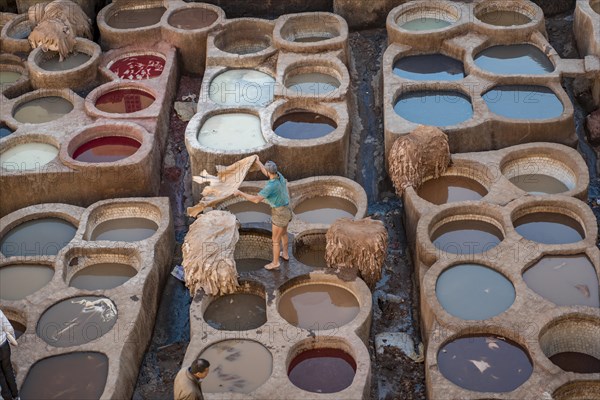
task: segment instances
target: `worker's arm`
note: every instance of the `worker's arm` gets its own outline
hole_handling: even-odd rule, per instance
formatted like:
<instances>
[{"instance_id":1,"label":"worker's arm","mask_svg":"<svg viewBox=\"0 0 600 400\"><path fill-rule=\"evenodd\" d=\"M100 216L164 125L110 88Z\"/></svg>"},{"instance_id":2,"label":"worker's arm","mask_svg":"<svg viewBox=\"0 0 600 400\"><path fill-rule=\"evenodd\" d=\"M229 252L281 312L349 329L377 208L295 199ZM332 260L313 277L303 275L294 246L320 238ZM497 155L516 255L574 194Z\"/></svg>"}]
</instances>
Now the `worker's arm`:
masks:
<instances>
[{"instance_id":1,"label":"worker's arm","mask_svg":"<svg viewBox=\"0 0 600 400\"><path fill-rule=\"evenodd\" d=\"M245 199L254 203L259 203L263 201L265 199L260 195L252 195L236 190L234 193L234 195L244 197Z\"/></svg>"}]
</instances>

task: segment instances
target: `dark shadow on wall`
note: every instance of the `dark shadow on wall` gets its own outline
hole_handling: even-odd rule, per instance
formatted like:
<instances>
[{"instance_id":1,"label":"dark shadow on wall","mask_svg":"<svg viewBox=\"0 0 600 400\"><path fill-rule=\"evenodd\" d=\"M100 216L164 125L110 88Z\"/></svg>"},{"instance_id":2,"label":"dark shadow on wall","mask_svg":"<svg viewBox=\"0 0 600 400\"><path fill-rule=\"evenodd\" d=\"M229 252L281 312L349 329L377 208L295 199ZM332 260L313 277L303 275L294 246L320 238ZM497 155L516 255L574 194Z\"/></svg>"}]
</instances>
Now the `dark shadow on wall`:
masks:
<instances>
[{"instance_id":1,"label":"dark shadow on wall","mask_svg":"<svg viewBox=\"0 0 600 400\"><path fill-rule=\"evenodd\" d=\"M274 19L284 14L307 12L324 11L333 12L333 0L202 0L202 2L216 5L223 8L228 18L250 17L270 19ZM194 1L185 0L189 3Z\"/></svg>"}]
</instances>

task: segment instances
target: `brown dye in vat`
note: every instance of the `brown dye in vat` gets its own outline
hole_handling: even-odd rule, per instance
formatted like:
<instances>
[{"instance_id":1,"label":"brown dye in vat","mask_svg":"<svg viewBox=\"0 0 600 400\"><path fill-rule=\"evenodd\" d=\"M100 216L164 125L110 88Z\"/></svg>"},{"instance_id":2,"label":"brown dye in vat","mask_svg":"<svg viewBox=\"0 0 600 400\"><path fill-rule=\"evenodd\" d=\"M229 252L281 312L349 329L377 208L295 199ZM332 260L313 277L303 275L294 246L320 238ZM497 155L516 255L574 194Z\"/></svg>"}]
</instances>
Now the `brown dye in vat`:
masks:
<instances>
[{"instance_id":1,"label":"brown dye in vat","mask_svg":"<svg viewBox=\"0 0 600 400\"><path fill-rule=\"evenodd\" d=\"M491 25L500 26L506 26L523 25L531 22L531 18L518 12L514 11L502 10L492 11L484 14L478 17L479 20L483 22Z\"/></svg>"},{"instance_id":2,"label":"brown dye in vat","mask_svg":"<svg viewBox=\"0 0 600 400\"><path fill-rule=\"evenodd\" d=\"M315 223L330 224L340 218L353 218L357 212L356 206L351 202L342 198L330 196L317 196L304 200L295 207L293 211L302 220L309 223Z\"/></svg>"},{"instance_id":3,"label":"brown dye in vat","mask_svg":"<svg viewBox=\"0 0 600 400\"><path fill-rule=\"evenodd\" d=\"M561 352L549 357L550 361L565 371L579 373L600 373L600 359L584 353L574 352Z\"/></svg>"},{"instance_id":4,"label":"brown dye in vat","mask_svg":"<svg viewBox=\"0 0 600 400\"><path fill-rule=\"evenodd\" d=\"M20 397L24 400L42 399L47 400L96 400L100 398L105 388L108 372L108 359L104 354L93 352L76 352L46 358L34 364L27 375L20 391Z\"/></svg>"},{"instance_id":5,"label":"brown dye in vat","mask_svg":"<svg viewBox=\"0 0 600 400\"><path fill-rule=\"evenodd\" d=\"M271 262L271 260L262 259L258 258L245 258L243 259L236 259L236 268L238 273L257 271L263 269L263 267Z\"/></svg>"},{"instance_id":6,"label":"brown dye in vat","mask_svg":"<svg viewBox=\"0 0 600 400\"><path fill-rule=\"evenodd\" d=\"M315 248L308 246L300 249L295 256L300 262L306 265L317 268L324 268L328 266L325 260L325 248Z\"/></svg>"},{"instance_id":7,"label":"brown dye in vat","mask_svg":"<svg viewBox=\"0 0 600 400\"><path fill-rule=\"evenodd\" d=\"M116 29L131 29L149 26L157 24L166 10L164 7L157 7L153 8L134 9L126 10L119 10L108 19L107 24Z\"/></svg>"},{"instance_id":8,"label":"brown dye in vat","mask_svg":"<svg viewBox=\"0 0 600 400\"><path fill-rule=\"evenodd\" d=\"M211 302L204 313L204 318L209 325L218 330L235 331L241 331L255 329L261 326L267 321L265 299L258 295L241 293L240 294L226 295L217 298Z\"/></svg>"},{"instance_id":9,"label":"brown dye in vat","mask_svg":"<svg viewBox=\"0 0 600 400\"><path fill-rule=\"evenodd\" d=\"M285 114L277 119L273 125L273 130L278 136L290 139L302 140L319 138L327 135L332 132L337 128L337 124L331 119L325 116L316 113L308 112L292 112L294 113Z\"/></svg>"},{"instance_id":10,"label":"brown dye in vat","mask_svg":"<svg viewBox=\"0 0 600 400\"><path fill-rule=\"evenodd\" d=\"M515 230L526 239L536 242L546 244L565 244L578 242L585 238L585 234L580 224L573 219L565 215L557 213L548 213L540 212L536 213L527 214L519 218L514 222Z\"/></svg>"},{"instance_id":11,"label":"brown dye in vat","mask_svg":"<svg viewBox=\"0 0 600 400\"><path fill-rule=\"evenodd\" d=\"M158 226L154 221L144 218L120 218L105 221L101 223L93 229L90 240L97 241L103 240L110 241L115 241L134 242L144 240L150 238L158 230Z\"/></svg>"},{"instance_id":12,"label":"brown dye in vat","mask_svg":"<svg viewBox=\"0 0 600 400\"><path fill-rule=\"evenodd\" d=\"M436 179L431 179L427 181L417 190L417 194L425 200L437 205L462 201L474 201L479 200L484 197L488 193L487 189L476 180L461 176L446 175L448 176L442 176Z\"/></svg>"},{"instance_id":13,"label":"brown dye in vat","mask_svg":"<svg viewBox=\"0 0 600 400\"><path fill-rule=\"evenodd\" d=\"M237 219L242 223L266 223L270 222L271 216L271 207L267 204L262 202L257 204L247 201L234 203L226 207L227 210L236 215Z\"/></svg>"},{"instance_id":14,"label":"brown dye in vat","mask_svg":"<svg viewBox=\"0 0 600 400\"><path fill-rule=\"evenodd\" d=\"M323 348L325 349L314 349L303 352L293 359L288 369L288 375L291 382L296 386L303 390L315 393L334 393L342 391L351 385L353 381L357 367L354 359L349 354L337 349Z\"/></svg>"},{"instance_id":15,"label":"brown dye in vat","mask_svg":"<svg viewBox=\"0 0 600 400\"><path fill-rule=\"evenodd\" d=\"M43 123L55 120L67 114L73 110L73 105L70 101L58 96L49 96L31 100L21 104L15 110L13 116L16 120L22 123Z\"/></svg>"},{"instance_id":16,"label":"brown dye in vat","mask_svg":"<svg viewBox=\"0 0 600 400\"><path fill-rule=\"evenodd\" d=\"M116 89L108 92L102 95L97 99L95 104L96 108L103 112L124 114L127 113L131 113L143 110L149 107L154 103L155 99L152 95L142 90L136 89Z\"/></svg>"},{"instance_id":17,"label":"brown dye in vat","mask_svg":"<svg viewBox=\"0 0 600 400\"><path fill-rule=\"evenodd\" d=\"M597 272L587 256L583 255L575 255L573 256L545 256L534 265L523 273L523 278L530 289L559 306L565 306L580 305L592 307L600 307L600 301Z\"/></svg>"},{"instance_id":18,"label":"brown dye in vat","mask_svg":"<svg viewBox=\"0 0 600 400\"><path fill-rule=\"evenodd\" d=\"M441 226L432 234L431 239L433 243L438 249L449 253L458 254L475 254L484 252L497 246L503 239L503 233L495 226L489 223L481 221L465 219L449 222Z\"/></svg>"},{"instance_id":19,"label":"brown dye in vat","mask_svg":"<svg viewBox=\"0 0 600 400\"><path fill-rule=\"evenodd\" d=\"M54 268L44 265L38 265L19 264L15 265L11 265L0 268L0 298L7 300L20 300L36 292L49 283L54 275Z\"/></svg>"},{"instance_id":20,"label":"brown dye in vat","mask_svg":"<svg viewBox=\"0 0 600 400\"><path fill-rule=\"evenodd\" d=\"M514 185L530 194L534 195L557 194L568 191L569 189L563 182L558 179L548 175L540 174L523 174L525 175L520 175L510 178L510 182Z\"/></svg>"},{"instance_id":21,"label":"brown dye in vat","mask_svg":"<svg viewBox=\"0 0 600 400\"><path fill-rule=\"evenodd\" d=\"M40 218L21 223L6 233L0 240L0 250L5 257L20 256L52 256L57 255L59 251L71 241L75 235L77 228L69 222L60 218Z\"/></svg>"},{"instance_id":22,"label":"brown dye in vat","mask_svg":"<svg viewBox=\"0 0 600 400\"><path fill-rule=\"evenodd\" d=\"M92 58L89 54L78 52L76 52L71 54L66 58L62 61L59 61L59 56L57 52L51 57L40 62L39 64L42 69L49 71L63 71L76 68L84 64Z\"/></svg>"},{"instance_id":23,"label":"brown dye in vat","mask_svg":"<svg viewBox=\"0 0 600 400\"><path fill-rule=\"evenodd\" d=\"M492 336L469 336L456 339L443 346L437 355L438 367L443 376L455 384L466 389L479 392L491 392L498 393L509 392L520 386L529 379L533 369L531 361L524 349L516 343L504 338Z\"/></svg>"},{"instance_id":24,"label":"brown dye in vat","mask_svg":"<svg viewBox=\"0 0 600 400\"><path fill-rule=\"evenodd\" d=\"M13 320L8 319L13 328L15 333L15 338L17 339L21 336L23 335L26 330L26 329L25 325L22 324Z\"/></svg>"},{"instance_id":25,"label":"brown dye in vat","mask_svg":"<svg viewBox=\"0 0 600 400\"><path fill-rule=\"evenodd\" d=\"M137 274L137 270L130 265L115 263L102 263L88 266L77 272L69 282L69 286L85 290L105 290L114 288L122 285Z\"/></svg>"},{"instance_id":26,"label":"brown dye in vat","mask_svg":"<svg viewBox=\"0 0 600 400\"><path fill-rule=\"evenodd\" d=\"M352 321L358 314L360 310L358 300L350 291L341 287L329 284L312 283L293 287L282 294L278 306L278 310L282 317L291 324L304 329L319 330L336 329Z\"/></svg>"},{"instance_id":27,"label":"brown dye in vat","mask_svg":"<svg viewBox=\"0 0 600 400\"><path fill-rule=\"evenodd\" d=\"M106 297L86 296L67 299L53 305L42 314L36 328L37 335L50 345L57 347L68 347L81 345L92 341L108 333L117 321L117 311L113 302Z\"/></svg>"},{"instance_id":28,"label":"brown dye in vat","mask_svg":"<svg viewBox=\"0 0 600 400\"><path fill-rule=\"evenodd\" d=\"M218 16L214 11L202 8L187 8L173 13L169 18L168 22L170 25L179 29L188 29L186 30L201 29L210 26L217 20Z\"/></svg>"}]
</instances>

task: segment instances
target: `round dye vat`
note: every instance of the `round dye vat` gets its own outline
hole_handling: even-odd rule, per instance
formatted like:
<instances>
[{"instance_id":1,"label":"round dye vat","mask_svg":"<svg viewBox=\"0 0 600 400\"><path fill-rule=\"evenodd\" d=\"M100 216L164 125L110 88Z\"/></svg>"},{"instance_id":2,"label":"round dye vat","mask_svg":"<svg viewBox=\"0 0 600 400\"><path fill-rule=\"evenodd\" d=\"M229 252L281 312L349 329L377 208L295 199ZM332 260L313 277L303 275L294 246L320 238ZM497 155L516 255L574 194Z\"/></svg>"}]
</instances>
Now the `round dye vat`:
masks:
<instances>
[{"instance_id":1,"label":"round dye vat","mask_svg":"<svg viewBox=\"0 0 600 400\"><path fill-rule=\"evenodd\" d=\"M20 390L20 397L24 400L28 399L61 400L90 400L99 399L104 391L108 373L108 358L104 354L93 352L75 352L46 358L35 363L30 369Z\"/></svg>"},{"instance_id":2,"label":"round dye vat","mask_svg":"<svg viewBox=\"0 0 600 400\"><path fill-rule=\"evenodd\" d=\"M484 320L495 316L510 308L515 299L515 289L509 280L501 274L486 266L471 264L464 264L451 267L443 272L439 277L436 284L436 295L441 305L449 314L465 320Z\"/></svg>"},{"instance_id":3,"label":"round dye vat","mask_svg":"<svg viewBox=\"0 0 600 400\"><path fill-rule=\"evenodd\" d=\"M532 195L536 195L557 194L569 191L570 189L567 185L557 178L543 174L523 174L510 178L510 182L522 190L527 192Z\"/></svg>"},{"instance_id":4,"label":"round dye vat","mask_svg":"<svg viewBox=\"0 0 600 400\"><path fill-rule=\"evenodd\" d=\"M31 23L28 19L15 25L14 25L8 29L7 34L10 38L15 39L27 39L31 33L33 28Z\"/></svg>"},{"instance_id":5,"label":"round dye vat","mask_svg":"<svg viewBox=\"0 0 600 400\"><path fill-rule=\"evenodd\" d=\"M97 99L95 104L96 108L103 112L124 114L127 113L131 113L143 110L149 107L154 103L155 99L152 95L144 91L137 89L116 89L108 92L102 95Z\"/></svg>"},{"instance_id":6,"label":"round dye vat","mask_svg":"<svg viewBox=\"0 0 600 400\"><path fill-rule=\"evenodd\" d=\"M302 220L308 223L313 223L330 224L341 218L354 218L357 212L356 206L351 202L342 198L330 196L317 196L301 201L294 209L294 214Z\"/></svg>"},{"instance_id":7,"label":"round dye vat","mask_svg":"<svg viewBox=\"0 0 600 400\"><path fill-rule=\"evenodd\" d=\"M130 265L115 263L102 263L88 266L76 272L69 282L69 286L84 290L107 290L120 286L129 280L137 274L137 270Z\"/></svg>"},{"instance_id":8,"label":"round dye vat","mask_svg":"<svg viewBox=\"0 0 600 400\"><path fill-rule=\"evenodd\" d=\"M37 335L49 345L57 347L70 347L85 344L97 339L108 333L117 322L117 310L115 304L106 297L86 296L67 299L53 305L44 312L40 318L36 328Z\"/></svg>"},{"instance_id":9,"label":"round dye vat","mask_svg":"<svg viewBox=\"0 0 600 400\"><path fill-rule=\"evenodd\" d=\"M95 241L105 240L110 241L137 242L150 238L158 229L158 225L153 221L146 218L119 218L105 221L97 225L93 230L90 236L90 240Z\"/></svg>"},{"instance_id":10,"label":"round dye vat","mask_svg":"<svg viewBox=\"0 0 600 400\"><path fill-rule=\"evenodd\" d=\"M152 8L141 8L125 10L119 10L109 17L106 23L113 28L118 29L134 29L154 25L158 23L166 10L164 7L156 7Z\"/></svg>"},{"instance_id":11,"label":"round dye vat","mask_svg":"<svg viewBox=\"0 0 600 400\"><path fill-rule=\"evenodd\" d=\"M19 105L14 111L13 116L16 120L22 123L27 123L38 124L53 121L67 114L73 110L73 104L69 101L61 97L55 96L49 96L28 101Z\"/></svg>"},{"instance_id":12,"label":"round dye vat","mask_svg":"<svg viewBox=\"0 0 600 400\"><path fill-rule=\"evenodd\" d=\"M337 129L337 124L331 119L325 116L316 113L306 112L295 112L286 114L277 119L273 125L273 130L278 136L290 139L298 139L302 140L319 138L329 134Z\"/></svg>"},{"instance_id":13,"label":"round dye vat","mask_svg":"<svg viewBox=\"0 0 600 400\"><path fill-rule=\"evenodd\" d=\"M598 14L600 14L600 1L596 0L590 0L590 5L593 10L594 11Z\"/></svg>"},{"instance_id":14,"label":"round dye vat","mask_svg":"<svg viewBox=\"0 0 600 400\"><path fill-rule=\"evenodd\" d=\"M600 373L600 359L584 353L576 352L561 352L549 357L550 361L551 361L560 368L565 371L577 373L592 374L596 374Z\"/></svg>"},{"instance_id":15,"label":"round dye vat","mask_svg":"<svg viewBox=\"0 0 600 400\"><path fill-rule=\"evenodd\" d=\"M165 59L155 55L148 54L146 55L141 55L125 57L117 60L110 65L109 69L121 79L136 80L141 80L154 78L160 76L164 70L165 64Z\"/></svg>"},{"instance_id":16,"label":"round dye vat","mask_svg":"<svg viewBox=\"0 0 600 400\"><path fill-rule=\"evenodd\" d=\"M437 355L438 368L444 377L460 387L477 392L489 392L500 393L509 392L521 386L531 376L533 368L531 360L525 350L515 342L503 338L492 336L473 336L458 338L443 346Z\"/></svg>"},{"instance_id":17,"label":"round dye vat","mask_svg":"<svg viewBox=\"0 0 600 400\"><path fill-rule=\"evenodd\" d=\"M278 304L278 311L283 318L291 324L300 328L316 331L321 330L336 329L349 323L357 316L360 310L358 300L349 290L330 284L312 283L293 287L282 294Z\"/></svg>"},{"instance_id":18,"label":"round dye vat","mask_svg":"<svg viewBox=\"0 0 600 400\"><path fill-rule=\"evenodd\" d=\"M263 325L267 320L265 299L260 296L252 294L233 294L218 297L210 303L205 311L203 316L206 322L215 329L230 331L242 331L256 329Z\"/></svg>"},{"instance_id":19,"label":"round dye vat","mask_svg":"<svg viewBox=\"0 0 600 400\"><path fill-rule=\"evenodd\" d=\"M513 224L517 232L526 239L539 243L552 245L573 243L581 241L585 238L585 233L581 225L573 219L563 214L538 212L524 215L516 220Z\"/></svg>"},{"instance_id":20,"label":"round dye vat","mask_svg":"<svg viewBox=\"0 0 600 400\"><path fill-rule=\"evenodd\" d=\"M580 305L592 307L600 307L599 286L598 278L594 266L586 255L575 255L573 256L546 256L532 266L523 273L523 278L530 289L559 306L567 306Z\"/></svg>"},{"instance_id":21,"label":"round dye vat","mask_svg":"<svg viewBox=\"0 0 600 400\"><path fill-rule=\"evenodd\" d=\"M9 319L9 321L12 326L15 333L15 339L17 339L24 334L26 330L26 326L16 321Z\"/></svg>"},{"instance_id":22,"label":"round dye vat","mask_svg":"<svg viewBox=\"0 0 600 400\"><path fill-rule=\"evenodd\" d=\"M56 158L58 154L58 148L52 145L45 143L37 143L31 142L17 145L12 147L0 154L0 164L4 169L14 171L37 170Z\"/></svg>"},{"instance_id":23,"label":"round dye vat","mask_svg":"<svg viewBox=\"0 0 600 400\"><path fill-rule=\"evenodd\" d=\"M328 267L325 258L325 248L312 247L309 245L305 245L295 253L295 257L302 263L311 267L318 268L323 268Z\"/></svg>"},{"instance_id":24,"label":"round dye vat","mask_svg":"<svg viewBox=\"0 0 600 400\"><path fill-rule=\"evenodd\" d=\"M226 113L216 115L209 118L204 122L199 131L198 136L199 143L203 146L218 150L235 151L244 151L264 146L266 142L262 133L261 127L260 118L254 115L245 113Z\"/></svg>"},{"instance_id":25,"label":"round dye vat","mask_svg":"<svg viewBox=\"0 0 600 400\"><path fill-rule=\"evenodd\" d=\"M7 266L0 268L0 298L7 300L20 300L36 292L49 283L54 275L54 268L44 265L17 264Z\"/></svg>"},{"instance_id":26,"label":"round dye vat","mask_svg":"<svg viewBox=\"0 0 600 400\"><path fill-rule=\"evenodd\" d=\"M7 86L14 83L20 79L22 75L21 73L13 71L8 71L0 70L0 86Z\"/></svg>"},{"instance_id":27,"label":"round dye vat","mask_svg":"<svg viewBox=\"0 0 600 400\"><path fill-rule=\"evenodd\" d=\"M398 115L407 120L418 124L438 126L446 126L455 125L465 121L471 118L473 114L472 106L468 97L458 92L448 91L418 91L403 94L398 98L394 106L394 110Z\"/></svg>"},{"instance_id":28,"label":"round dye vat","mask_svg":"<svg viewBox=\"0 0 600 400\"><path fill-rule=\"evenodd\" d=\"M342 391L352 384L356 371L357 366L355 360L347 353L337 349L321 348L304 351L294 358L290 364L288 370L288 376L290 381L297 387L308 392L319 393L334 393Z\"/></svg>"},{"instance_id":29,"label":"round dye vat","mask_svg":"<svg viewBox=\"0 0 600 400\"><path fill-rule=\"evenodd\" d=\"M312 96L323 95L333 92L340 87L341 83L333 76L321 73L301 73L303 74L298 74L285 79L285 84L286 88L295 93Z\"/></svg>"},{"instance_id":30,"label":"round dye vat","mask_svg":"<svg viewBox=\"0 0 600 400\"><path fill-rule=\"evenodd\" d=\"M217 13L208 9L197 7L192 8L185 8L174 12L169 16L168 21L169 25L179 29L192 30L205 28L213 24L218 18Z\"/></svg>"},{"instance_id":31,"label":"round dye vat","mask_svg":"<svg viewBox=\"0 0 600 400\"><path fill-rule=\"evenodd\" d=\"M421 81L425 80L448 81L453 81L462 79L465 75L462 62L450 57L440 54L428 54L420 55L408 56L401 58L394 63L393 70L394 74L407 79Z\"/></svg>"},{"instance_id":32,"label":"round dye vat","mask_svg":"<svg viewBox=\"0 0 600 400\"><path fill-rule=\"evenodd\" d=\"M8 136L14 132L10 129L10 128L3 124L0 124L0 139L2 139Z\"/></svg>"},{"instance_id":33,"label":"round dye vat","mask_svg":"<svg viewBox=\"0 0 600 400\"><path fill-rule=\"evenodd\" d=\"M248 69L233 69L224 72L215 77L210 83L209 94L210 99L218 104L232 106L247 106L264 107L273 102L274 92L275 80L272 76L256 70Z\"/></svg>"},{"instance_id":34,"label":"round dye vat","mask_svg":"<svg viewBox=\"0 0 600 400\"><path fill-rule=\"evenodd\" d=\"M506 86L497 86L482 96L491 112L507 118L521 120L540 120L560 117L564 110L563 104L553 91L545 87L537 86L521 86L510 85Z\"/></svg>"},{"instance_id":35,"label":"round dye vat","mask_svg":"<svg viewBox=\"0 0 600 400\"><path fill-rule=\"evenodd\" d=\"M540 49L535 46L527 44L517 44L515 45L507 45L493 46L486 49L477 54L474 59L476 65L482 69L497 74L505 75L524 74L533 75L546 74L552 72L555 68L550 60Z\"/></svg>"},{"instance_id":36,"label":"round dye vat","mask_svg":"<svg viewBox=\"0 0 600 400\"><path fill-rule=\"evenodd\" d=\"M499 10L495 11L491 11L477 16L479 20L487 24L497 26L511 26L522 25L530 23L532 20L531 18L525 15L515 11L503 10Z\"/></svg>"},{"instance_id":37,"label":"round dye vat","mask_svg":"<svg viewBox=\"0 0 600 400\"><path fill-rule=\"evenodd\" d=\"M136 153L142 144L136 140L131 138L120 136L106 136L91 140L78 148L73 154L72 158L80 162L93 163L106 163L115 162L126 158Z\"/></svg>"},{"instance_id":38,"label":"round dye vat","mask_svg":"<svg viewBox=\"0 0 600 400\"><path fill-rule=\"evenodd\" d=\"M265 266L271 262L271 260L264 259L258 258L244 258L242 259L236 259L236 268L238 273L250 272L254 271L258 271L262 270Z\"/></svg>"},{"instance_id":39,"label":"round dye vat","mask_svg":"<svg viewBox=\"0 0 600 400\"><path fill-rule=\"evenodd\" d=\"M61 61L57 52L51 52L54 54L50 57L46 58L39 63L39 67L47 71L63 71L76 68L88 62L92 57L88 54L79 52L71 53L68 57Z\"/></svg>"},{"instance_id":40,"label":"round dye vat","mask_svg":"<svg viewBox=\"0 0 600 400\"><path fill-rule=\"evenodd\" d=\"M55 256L65 246L72 240L75 235L77 228L71 223L59 218L41 218L22 223L9 231L0 241L0 250L6 257L19 256Z\"/></svg>"},{"instance_id":41,"label":"round dye vat","mask_svg":"<svg viewBox=\"0 0 600 400\"><path fill-rule=\"evenodd\" d=\"M267 204L262 202L260 203L254 203L247 201L240 201L242 202L233 203L226 207L229 212L233 213L242 224L247 223L268 223L271 218L271 207Z\"/></svg>"},{"instance_id":42,"label":"round dye vat","mask_svg":"<svg viewBox=\"0 0 600 400\"><path fill-rule=\"evenodd\" d=\"M442 19L433 17L418 17L407 21L402 21L402 17L399 22L398 20L398 25L402 28L406 30L413 31L419 31L436 30L444 28L449 26L453 24L452 22Z\"/></svg>"},{"instance_id":43,"label":"round dye vat","mask_svg":"<svg viewBox=\"0 0 600 400\"><path fill-rule=\"evenodd\" d=\"M488 194L487 189L477 181L473 179L461 176L453 175L446 175L435 179L431 179L422 184L417 191L418 196L431 203L438 205L462 201L476 201L481 199Z\"/></svg>"},{"instance_id":44,"label":"round dye vat","mask_svg":"<svg viewBox=\"0 0 600 400\"><path fill-rule=\"evenodd\" d=\"M504 236L501 230L492 224L483 221L473 220L456 220L444 224L433 232L431 239L436 248L443 251L454 254L476 254L485 252L495 247L502 241Z\"/></svg>"},{"instance_id":45,"label":"round dye vat","mask_svg":"<svg viewBox=\"0 0 600 400\"><path fill-rule=\"evenodd\" d=\"M293 42L300 43L311 43L318 42L331 39L335 37L334 35L326 33L312 33L310 34L299 34L298 36L294 36L293 41Z\"/></svg>"},{"instance_id":46,"label":"round dye vat","mask_svg":"<svg viewBox=\"0 0 600 400\"><path fill-rule=\"evenodd\" d=\"M202 381L202 392L207 393L225 393L229 392L242 393L249 393L255 390L268 380L272 372L272 356L268 349L259 343L248 340L226 340L210 346L201 353L200 357L206 359L210 364L211 373Z\"/></svg>"}]
</instances>

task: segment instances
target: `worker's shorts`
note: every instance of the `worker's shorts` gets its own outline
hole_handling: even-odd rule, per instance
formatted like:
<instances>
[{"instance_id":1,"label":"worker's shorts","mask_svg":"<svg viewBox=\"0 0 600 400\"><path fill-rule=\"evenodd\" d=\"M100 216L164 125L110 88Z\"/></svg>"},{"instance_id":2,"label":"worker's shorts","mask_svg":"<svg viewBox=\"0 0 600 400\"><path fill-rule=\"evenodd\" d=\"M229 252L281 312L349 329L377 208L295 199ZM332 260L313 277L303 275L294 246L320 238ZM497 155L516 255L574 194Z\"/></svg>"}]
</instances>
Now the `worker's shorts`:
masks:
<instances>
[{"instance_id":1,"label":"worker's shorts","mask_svg":"<svg viewBox=\"0 0 600 400\"><path fill-rule=\"evenodd\" d=\"M288 204L287 206L281 206L283 207L272 208L272 223L277 226L283 228L287 227L292 218L292 212Z\"/></svg>"}]
</instances>

